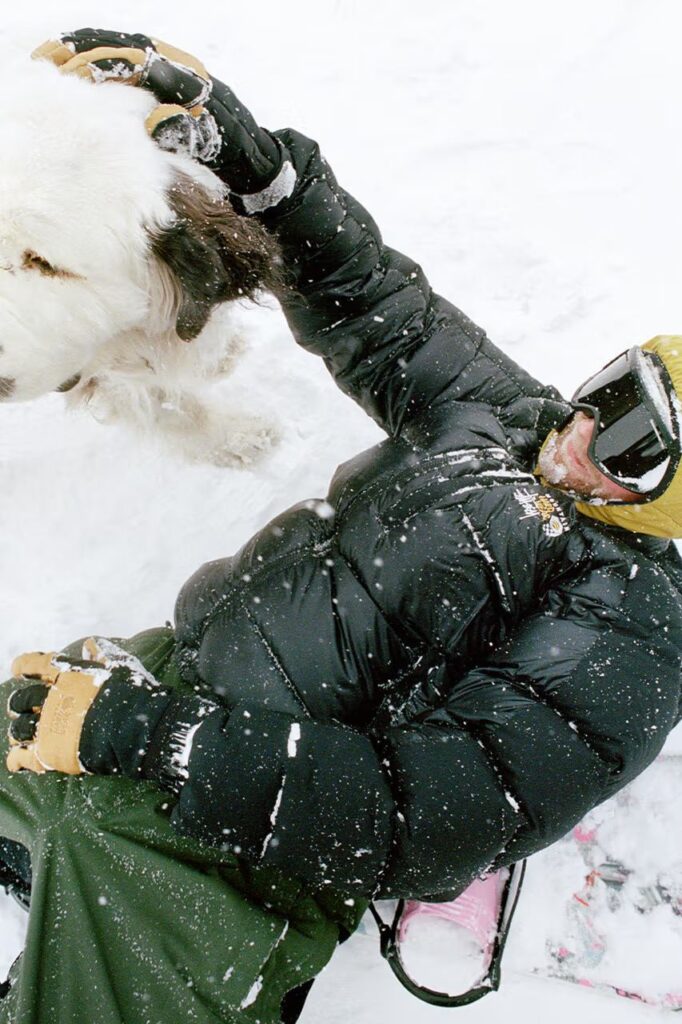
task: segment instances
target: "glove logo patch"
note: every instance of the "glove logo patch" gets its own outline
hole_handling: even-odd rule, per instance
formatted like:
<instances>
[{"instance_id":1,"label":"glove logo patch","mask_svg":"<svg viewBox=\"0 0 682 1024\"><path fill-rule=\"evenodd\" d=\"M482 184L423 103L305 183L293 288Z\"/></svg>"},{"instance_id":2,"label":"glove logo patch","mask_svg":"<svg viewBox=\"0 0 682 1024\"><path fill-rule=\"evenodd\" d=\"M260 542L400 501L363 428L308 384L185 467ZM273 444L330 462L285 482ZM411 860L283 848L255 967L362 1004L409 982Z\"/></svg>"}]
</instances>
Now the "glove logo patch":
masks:
<instances>
[{"instance_id":1,"label":"glove logo patch","mask_svg":"<svg viewBox=\"0 0 682 1024\"><path fill-rule=\"evenodd\" d=\"M559 502L552 495L545 493L539 493L525 489L516 489L513 495L523 510L520 521L531 518L540 519L542 531L549 537L554 538L560 536L564 533L569 531L570 527L567 517Z\"/></svg>"},{"instance_id":2,"label":"glove logo patch","mask_svg":"<svg viewBox=\"0 0 682 1024\"><path fill-rule=\"evenodd\" d=\"M52 725L52 730L55 735L64 736L68 733L71 722L71 717L76 709L76 701L73 696L62 695L59 706L55 709L55 713Z\"/></svg>"}]
</instances>

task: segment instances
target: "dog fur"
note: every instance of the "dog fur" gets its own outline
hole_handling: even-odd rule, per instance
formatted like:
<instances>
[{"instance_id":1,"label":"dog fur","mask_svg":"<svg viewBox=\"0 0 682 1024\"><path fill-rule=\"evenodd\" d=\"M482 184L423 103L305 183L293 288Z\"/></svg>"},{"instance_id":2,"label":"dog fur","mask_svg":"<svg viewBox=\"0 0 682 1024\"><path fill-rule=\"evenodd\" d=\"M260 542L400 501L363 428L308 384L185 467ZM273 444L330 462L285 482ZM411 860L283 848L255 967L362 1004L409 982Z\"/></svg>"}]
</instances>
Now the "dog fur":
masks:
<instances>
[{"instance_id":1,"label":"dog fur","mask_svg":"<svg viewBox=\"0 0 682 1024\"><path fill-rule=\"evenodd\" d=\"M242 408L228 408L212 393L212 383L229 373L243 346L231 322L230 303L283 287L282 265L276 244L257 222L236 215L217 176L186 157L161 151L145 133L144 120L155 101L147 92L115 83L98 85L63 75L50 65L29 61L13 70L7 95L19 98L0 113L0 401L30 400L54 390L63 390L69 407L87 407L100 422L118 421L158 437L188 459L223 465L247 465L269 448L277 434L276 427Z\"/></svg>"}]
</instances>

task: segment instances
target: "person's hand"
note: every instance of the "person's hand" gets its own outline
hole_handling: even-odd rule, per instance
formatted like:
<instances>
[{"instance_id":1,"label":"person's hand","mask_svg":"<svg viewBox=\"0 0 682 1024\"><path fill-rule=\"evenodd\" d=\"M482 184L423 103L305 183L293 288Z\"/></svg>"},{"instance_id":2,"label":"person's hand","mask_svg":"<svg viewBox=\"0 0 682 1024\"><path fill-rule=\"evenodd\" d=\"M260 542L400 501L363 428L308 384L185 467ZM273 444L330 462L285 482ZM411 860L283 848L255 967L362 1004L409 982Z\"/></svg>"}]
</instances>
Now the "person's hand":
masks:
<instances>
[{"instance_id":1,"label":"person's hand","mask_svg":"<svg viewBox=\"0 0 682 1024\"><path fill-rule=\"evenodd\" d=\"M173 47L143 35L119 33L103 30L81 29L42 44L32 54L33 58L48 60L65 73L87 78L94 82L117 81L146 88L154 94L160 104L149 116L146 123L147 130L163 148L179 149L200 160L208 162L217 155L220 145L216 123L202 105L212 91L212 81L203 65L190 55Z\"/></svg>"},{"instance_id":2,"label":"person's hand","mask_svg":"<svg viewBox=\"0 0 682 1024\"><path fill-rule=\"evenodd\" d=\"M249 112L226 85L212 78L196 58L168 44L141 34L128 34L98 29L84 28L65 34L38 47L33 54L35 58L49 60L64 72L86 77L95 82L118 81L142 87L152 92L160 104L147 118L147 130L164 149L184 152L206 164L218 174L232 192L243 199L245 213L260 212L291 194L295 181L294 170L283 149L269 133L258 126Z\"/></svg>"},{"instance_id":3,"label":"person's hand","mask_svg":"<svg viewBox=\"0 0 682 1024\"><path fill-rule=\"evenodd\" d=\"M90 638L83 643L82 660L69 658L54 652L34 652L21 655L13 661L12 674L21 678L22 685L13 691L8 702L8 711L11 721L8 732L10 748L6 767L12 772L27 770L41 774L48 771L56 771L74 775L87 771L80 759L80 740L86 716L104 683L123 682L130 686L152 688L159 686L138 660L107 640Z\"/></svg>"}]
</instances>

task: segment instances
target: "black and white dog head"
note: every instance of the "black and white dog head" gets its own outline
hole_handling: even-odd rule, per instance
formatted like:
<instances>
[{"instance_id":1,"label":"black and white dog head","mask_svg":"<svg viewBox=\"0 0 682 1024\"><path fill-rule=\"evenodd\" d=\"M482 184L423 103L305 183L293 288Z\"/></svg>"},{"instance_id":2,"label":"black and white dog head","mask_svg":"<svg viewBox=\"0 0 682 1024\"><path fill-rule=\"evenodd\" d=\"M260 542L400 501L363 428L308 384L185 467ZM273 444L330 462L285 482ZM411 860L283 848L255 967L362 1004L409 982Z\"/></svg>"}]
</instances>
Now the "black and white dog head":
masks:
<instances>
[{"instance_id":1,"label":"black and white dog head","mask_svg":"<svg viewBox=\"0 0 682 1024\"><path fill-rule=\"evenodd\" d=\"M139 380L143 368L150 369L161 398L169 388L183 390L183 375L210 376L210 364L225 363L227 341L215 321L223 303L282 286L281 264L276 244L258 224L235 213L226 198L223 186L211 172L184 157L161 151L145 133L144 120L155 100L143 91L117 84L98 85L63 75L47 64L29 61L19 73L14 69L8 94L19 98L14 105L6 104L0 119L0 400L32 399L53 390L71 390L90 399L96 386L105 391L115 376L119 393L126 373ZM161 363L168 379L158 373Z\"/></svg>"}]
</instances>

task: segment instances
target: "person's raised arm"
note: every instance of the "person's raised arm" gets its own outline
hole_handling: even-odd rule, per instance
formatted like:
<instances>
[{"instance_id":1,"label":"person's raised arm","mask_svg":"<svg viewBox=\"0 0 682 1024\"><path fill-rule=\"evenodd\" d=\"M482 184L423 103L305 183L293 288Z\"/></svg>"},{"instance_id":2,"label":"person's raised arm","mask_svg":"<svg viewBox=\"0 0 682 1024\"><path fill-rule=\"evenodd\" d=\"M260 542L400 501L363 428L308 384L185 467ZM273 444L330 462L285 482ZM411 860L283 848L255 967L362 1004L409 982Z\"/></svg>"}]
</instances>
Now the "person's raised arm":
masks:
<instances>
[{"instance_id":1,"label":"person's raised arm","mask_svg":"<svg viewBox=\"0 0 682 1024\"><path fill-rule=\"evenodd\" d=\"M161 104L148 118L149 133L165 148L181 149L209 166L227 185L235 208L246 215L258 217L280 240L290 287L278 296L297 342L322 357L340 388L360 404L389 434L396 436L428 410L457 400L479 401L502 408L524 397L557 400L557 392L543 387L506 357L464 314L433 292L419 265L386 245L371 215L339 185L315 142L292 130L264 131L227 85L211 77L197 59L148 36L84 29L65 35L36 51L66 70L100 80L119 79L150 89Z\"/></svg>"}]
</instances>

